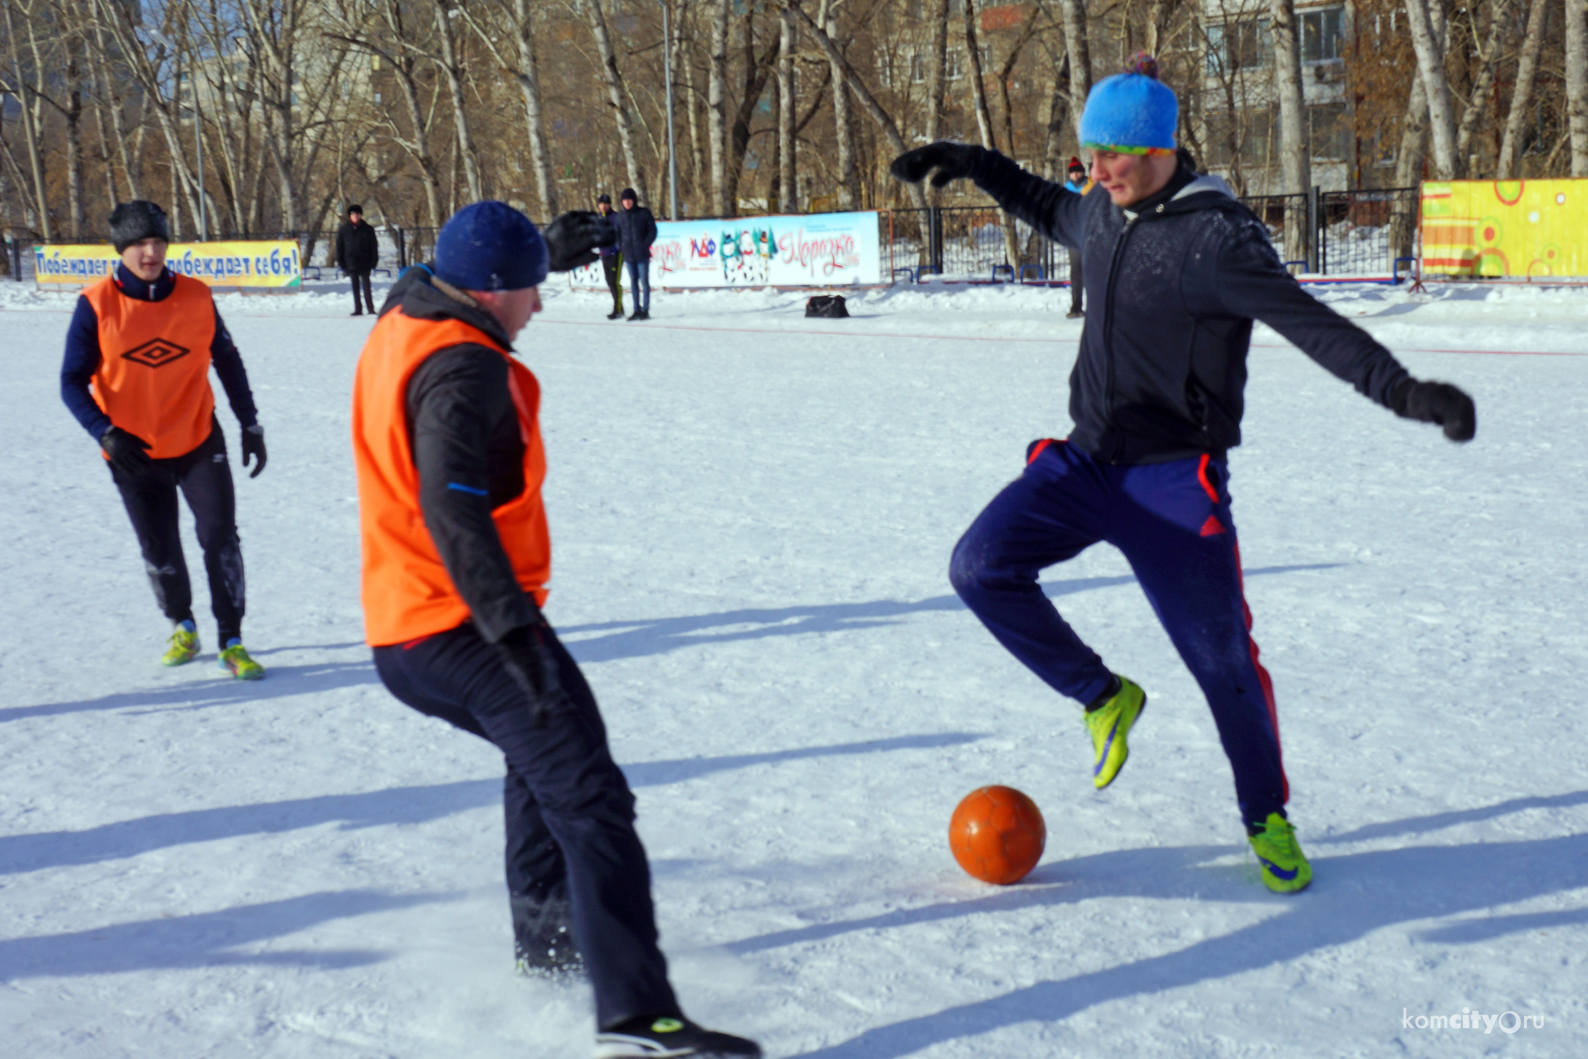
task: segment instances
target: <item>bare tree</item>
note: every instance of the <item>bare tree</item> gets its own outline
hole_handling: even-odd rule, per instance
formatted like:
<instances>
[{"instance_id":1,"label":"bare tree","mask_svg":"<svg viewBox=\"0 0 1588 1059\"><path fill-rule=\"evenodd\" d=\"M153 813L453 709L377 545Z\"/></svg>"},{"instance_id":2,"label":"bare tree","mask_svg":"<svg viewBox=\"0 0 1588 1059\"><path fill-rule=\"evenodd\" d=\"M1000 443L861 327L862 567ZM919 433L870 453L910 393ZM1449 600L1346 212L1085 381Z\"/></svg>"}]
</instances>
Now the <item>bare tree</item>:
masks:
<instances>
[{"instance_id":1,"label":"bare tree","mask_svg":"<svg viewBox=\"0 0 1588 1059\"><path fill-rule=\"evenodd\" d=\"M1517 174L1517 156L1519 152L1523 126L1529 114L1532 92L1535 86L1537 66L1542 45L1548 12L1548 0L1528 0L1528 15L1525 33L1518 61L1515 81L1496 166L1496 178L1502 180L1513 179Z\"/></svg>"},{"instance_id":2,"label":"bare tree","mask_svg":"<svg viewBox=\"0 0 1588 1059\"><path fill-rule=\"evenodd\" d=\"M1588 4L1583 0L1565 0L1565 85L1571 156L1570 171L1572 177L1588 177Z\"/></svg>"},{"instance_id":3,"label":"bare tree","mask_svg":"<svg viewBox=\"0 0 1588 1059\"><path fill-rule=\"evenodd\" d=\"M1281 170L1284 191L1292 195L1309 191L1312 186L1308 118L1302 82L1298 31L1293 0L1271 0L1269 7L1273 40L1274 86L1279 105L1281 133ZM1286 255L1288 259L1307 259L1312 237L1306 221L1308 212L1305 205L1287 201L1285 229Z\"/></svg>"},{"instance_id":4,"label":"bare tree","mask_svg":"<svg viewBox=\"0 0 1588 1059\"><path fill-rule=\"evenodd\" d=\"M778 152L779 156L778 189L779 209L783 212L795 212L799 210L796 170L796 135L797 113L795 58L795 30L792 16L785 10L780 13L780 55L777 66L778 108Z\"/></svg>"},{"instance_id":5,"label":"bare tree","mask_svg":"<svg viewBox=\"0 0 1588 1059\"><path fill-rule=\"evenodd\" d=\"M1450 90L1444 64L1443 34L1439 32L1436 23L1441 18L1430 11L1430 4L1443 10L1443 0L1405 0L1410 32L1418 61L1418 69L1427 97L1435 169L1439 180L1457 179L1460 169L1456 148L1455 123Z\"/></svg>"},{"instance_id":6,"label":"bare tree","mask_svg":"<svg viewBox=\"0 0 1588 1059\"><path fill-rule=\"evenodd\" d=\"M433 0L432 8L440 53L435 59L446 76L453 106L454 128L456 133L459 159L462 165L471 203L486 198L465 95L464 71L452 22L462 11L461 3L455 8L456 0ZM599 0L591 0L590 6L599 13Z\"/></svg>"},{"instance_id":7,"label":"bare tree","mask_svg":"<svg viewBox=\"0 0 1588 1059\"><path fill-rule=\"evenodd\" d=\"M555 187L553 182L551 156L546 139L534 26L535 12L530 0L512 0L511 10L500 0L494 0L492 5L511 26L511 35L517 44L517 63L511 62L487 30L464 3L455 8L489 51L501 69L518 83L525 103L525 130L530 154L531 168L536 180L541 216L548 221L558 213Z\"/></svg>"},{"instance_id":8,"label":"bare tree","mask_svg":"<svg viewBox=\"0 0 1588 1059\"><path fill-rule=\"evenodd\" d=\"M717 0L713 15L708 81L708 137L710 153L712 196L712 212L718 216L734 216L737 203L732 201L727 172L727 53L729 37L729 16L732 0Z\"/></svg>"},{"instance_id":9,"label":"bare tree","mask_svg":"<svg viewBox=\"0 0 1588 1059\"><path fill-rule=\"evenodd\" d=\"M1093 78L1085 0L1059 0L1069 61L1071 123L1078 137L1086 99L1090 92Z\"/></svg>"}]
</instances>

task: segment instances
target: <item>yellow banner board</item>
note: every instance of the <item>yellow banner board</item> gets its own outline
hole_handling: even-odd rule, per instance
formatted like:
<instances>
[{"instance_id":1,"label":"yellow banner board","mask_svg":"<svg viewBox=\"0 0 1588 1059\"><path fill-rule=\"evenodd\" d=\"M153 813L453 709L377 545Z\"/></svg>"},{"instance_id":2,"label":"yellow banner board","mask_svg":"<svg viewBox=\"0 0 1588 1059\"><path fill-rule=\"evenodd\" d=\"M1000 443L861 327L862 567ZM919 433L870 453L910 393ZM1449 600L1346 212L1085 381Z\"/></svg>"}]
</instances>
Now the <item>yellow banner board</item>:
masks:
<instances>
[{"instance_id":1,"label":"yellow banner board","mask_svg":"<svg viewBox=\"0 0 1588 1059\"><path fill-rule=\"evenodd\" d=\"M1421 267L1423 273L1476 278L1529 278L1588 277L1588 179L1558 179L1554 180L1425 182L1421 189Z\"/></svg>"},{"instance_id":2,"label":"yellow banner board","mask_svg":"<svg viewBox=\"0 0 1588 1059\"><path fill-rule=\"evenodd\" d=\"M298 243L290 240L171 244L167 254L167 268L215 287L298 287L303 277ZM109 245L35 245L33 249L37 285L84 286L110 274L120 257Z\"/></svg>"}]
</instances>

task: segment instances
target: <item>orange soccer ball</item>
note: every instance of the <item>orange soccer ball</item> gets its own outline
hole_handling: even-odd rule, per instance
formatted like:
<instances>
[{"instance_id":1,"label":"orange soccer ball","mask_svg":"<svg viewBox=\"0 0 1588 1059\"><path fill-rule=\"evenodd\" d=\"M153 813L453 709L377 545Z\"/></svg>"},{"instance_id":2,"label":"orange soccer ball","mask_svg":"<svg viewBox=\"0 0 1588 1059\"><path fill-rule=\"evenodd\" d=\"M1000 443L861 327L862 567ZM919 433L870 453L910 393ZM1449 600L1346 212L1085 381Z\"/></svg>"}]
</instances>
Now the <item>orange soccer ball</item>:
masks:
<instances>
[{"instance_id":1,"label":"orange soccer ball","mask_svg":"<svg viewBox=\"0 0 1588 1059\"><path fill-rule=\"evenodd\" d=\"M1004 786L988 786L973 791L960 802L949 823L949 843L955 859L968 874L983 881L1000 885L1012 884L1025 876L1037 865L1045 846L1046 830L1041 812L1030 798L1018 790Z\"/></svg>"}]
</instances>

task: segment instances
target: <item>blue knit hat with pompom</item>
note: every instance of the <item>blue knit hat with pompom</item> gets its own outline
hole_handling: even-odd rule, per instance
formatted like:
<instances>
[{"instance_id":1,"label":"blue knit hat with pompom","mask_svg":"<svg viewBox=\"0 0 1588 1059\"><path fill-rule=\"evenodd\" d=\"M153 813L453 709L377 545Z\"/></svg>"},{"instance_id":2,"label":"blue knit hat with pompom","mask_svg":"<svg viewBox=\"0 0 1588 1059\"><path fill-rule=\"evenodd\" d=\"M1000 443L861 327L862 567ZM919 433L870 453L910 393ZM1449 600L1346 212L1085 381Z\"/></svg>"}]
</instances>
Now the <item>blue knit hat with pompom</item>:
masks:
<instances>
[{"instance_id":1,"label":"blue knit hat with pompom","mask_svg":"<svg viewBox=\"0 0 1588 1059\"><path fill-rule=\"evenodd\" d=\"M1086 149L1133 154L1173 152L1177 147L1178 104L1174 92L1159 81L1156 60L1143 51L1135 56L1125 72L1112 76L1095 85L1088 96L1081 121L1078 138Z\"/></svg>"}]
</instances>

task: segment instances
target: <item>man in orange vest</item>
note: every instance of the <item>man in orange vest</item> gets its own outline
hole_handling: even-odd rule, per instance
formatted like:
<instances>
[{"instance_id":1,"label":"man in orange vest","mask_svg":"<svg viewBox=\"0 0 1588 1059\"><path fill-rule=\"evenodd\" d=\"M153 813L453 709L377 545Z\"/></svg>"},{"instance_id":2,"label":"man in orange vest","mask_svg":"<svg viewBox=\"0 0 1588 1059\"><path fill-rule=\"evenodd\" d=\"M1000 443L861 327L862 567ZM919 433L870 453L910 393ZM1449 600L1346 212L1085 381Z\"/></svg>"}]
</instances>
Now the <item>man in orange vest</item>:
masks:
<instances>
[{"instance_id":1,"label":"man in orange vest","mask_svg":"<svg viewBox=\"0 0 1588 1059\"><path fill-rule=\"evenodd\" d=\"M505 756L506 867L519 970L559 978L587 972L596 1000L598 1057L761 1055L754 1042L701 1028L683 1017L658 946L647 857L634 829L634 799L608 748L603 722L590 687L542 614L550 571L550 543L541 496L545 459L538 423L539 387L535 376L512 356L512 342L541 306L537 288L547 275L593 259L590 249L613 240L609 222L590 212L563 215L542 235L524 215L500 202L478 202L459 211L438 234L434 265L412 268L395 284L361 354L355 375L352 422L361 519L366 634L381 680L402 703L494 743Z\"/></svg>"},{"instance_id":2,"label":"man in orange vest","mask_svg":"<svg viewBox=\"0 0 1588 1059\"><path fill-rule=\"evenodd\" d=\"M78 299L69 329L61 377L63 401L100 446L134 528L158 604L174 626L162 663L170 667L191 661L201 649L192 608L192 590L179 535L177 496L179 489L194 515L219 633L219 665L240 679L260 679L265 672L241 644L245 597L244 567L235 521L235 492L208 374L213 365L242 428L242 463L256 460L251 478L265 469L266 450L245 368L205 283L169 272L164 263L171 232L165 212L153 202L133 201L119 204L109 218L112 241L121 259L112 274L87 288Z\"/></svg>"}]
</instances>

